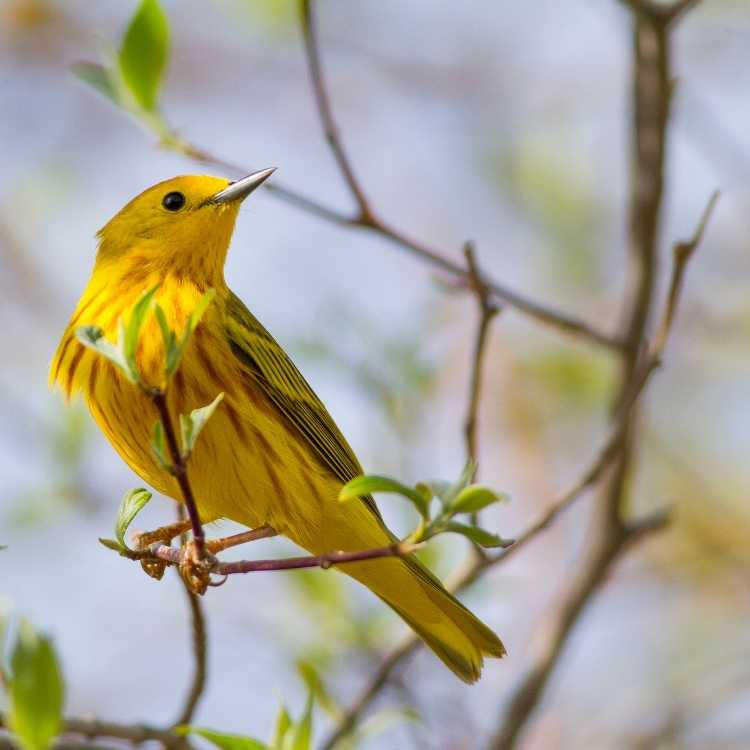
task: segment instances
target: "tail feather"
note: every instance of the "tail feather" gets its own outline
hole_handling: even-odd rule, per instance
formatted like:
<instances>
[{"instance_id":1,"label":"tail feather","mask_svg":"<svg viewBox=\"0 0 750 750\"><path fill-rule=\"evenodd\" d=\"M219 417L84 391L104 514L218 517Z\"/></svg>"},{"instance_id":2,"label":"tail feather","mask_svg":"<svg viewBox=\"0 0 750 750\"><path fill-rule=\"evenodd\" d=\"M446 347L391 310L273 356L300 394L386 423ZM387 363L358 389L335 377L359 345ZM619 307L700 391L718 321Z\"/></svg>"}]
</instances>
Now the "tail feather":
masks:
<instances>
[{"instance_id":1,"label":"tail feather","mask_svg":"<svg viewBox=\"0 0 750 750\"><path fill-rule=\"evenodd\" d=\"M413 558L405 558L349 565L342 569L372 590L402 618L446 665L464 682L472 683L479 679L485 657L501 658L505 653L505 648L497 635L454 597L442 585L426 568Z\"/></svg>"},{"instance_id":2,"label":"tail feather","mask_svg":"<svg viewBox=\"0 0 750 750\"><path fill-rule=\"evenodd\" d=\"M363 584L393 609L458 677L469 684L479 679L485 657L502 657L506 650L497 635L454 597L428 569L412 556L400 558L392 557L348 563L339 567L340 571L349 575ZM355 502L343 503L335 501L325 505L321 515L307 515L304 521L292 524L284 517L271 518L268 523L314 554L323 554L332 550L354 551L382 547L396 540L368 504ZM335 484L332 492L338 493L339 487Z\"/></svg>"}]
</instances>

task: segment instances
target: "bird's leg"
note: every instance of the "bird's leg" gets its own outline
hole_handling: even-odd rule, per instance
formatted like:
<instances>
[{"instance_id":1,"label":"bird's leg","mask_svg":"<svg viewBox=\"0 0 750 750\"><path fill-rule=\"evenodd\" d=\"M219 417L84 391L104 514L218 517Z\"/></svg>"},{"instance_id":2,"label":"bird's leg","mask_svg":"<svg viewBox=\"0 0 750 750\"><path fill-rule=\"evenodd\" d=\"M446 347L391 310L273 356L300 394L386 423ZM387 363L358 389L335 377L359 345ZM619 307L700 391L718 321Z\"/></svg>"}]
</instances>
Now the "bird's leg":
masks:
<instances>
[{"instance_id":1,"label":"bird's leg","mask_svg":"<svg viewBox=\"0 0 750 750\"><path fill-rule=\"evenodd\" d=\"M136 549L142 550L147 548L154 543L162 543L169 545L174 538L190 530L191 524L189 520L185 519L156 529L148 532L141 532L134 534L133 539Z\"/></svg>"},{"instance_id":2,"label":"bird's leg","mask_svg":"<svg viewBox=\"0 0 750 750\"><path fill-rule=\"evenodd\" d=\"M161 527L149 532L138 533L134 535L134 542L136 550L143 551L148 549L152 544L159 543L169 545L174 538L190 530L191 524L189 520L183 520ZM162 560L149 558L140 560L143 570L151 577L160 581L168 564Z\"/></svg>"},{"instance_id":3,"label":"bird's leg","mask_svg":"<svg viewBox=\"0 0 750 750\"><path fill-rule=\"evenodd\" d=\"M274 536L278 534L271 526L265 526L206 542L204 556L200 555L193 539L184 544L181 550L181 559L179 565L180 572L187 584L195 593L203 594L211 583L210 575L217 561L214 554L229 548L260 539Z\"/></svg>"},{"instance_id":4,"label":"bird's leg","mask_svg":"<svg viewBox=\"0 0 750 750\"><path fill-rule=\"evenodd\" d=\"M210 553L215 554L226 549L260 539L276 536L278 532L269 526L264 526L249 530L225 537L211 540L206 543L206 548Z\"/></svg>"}]
</instances>

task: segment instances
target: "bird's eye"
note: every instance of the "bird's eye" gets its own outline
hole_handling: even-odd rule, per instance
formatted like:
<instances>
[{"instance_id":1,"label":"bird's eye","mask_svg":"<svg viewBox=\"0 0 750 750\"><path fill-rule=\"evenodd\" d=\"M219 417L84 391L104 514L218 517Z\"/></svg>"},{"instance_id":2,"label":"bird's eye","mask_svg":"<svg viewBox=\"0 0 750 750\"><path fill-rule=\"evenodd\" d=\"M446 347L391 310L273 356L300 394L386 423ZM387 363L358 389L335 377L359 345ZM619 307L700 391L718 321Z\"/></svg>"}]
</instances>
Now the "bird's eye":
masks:
<instances>
[{"instance_id":1,"label":"bird's eye","mask_svg":"<svg viewBox=\"0 0 750 750\"><path fill-rule=\"evenodd\" d=\"M186 200L184 194L174 191L176 192L171 192L165 195L162 201L163 208L173 212L179 211L185 204Z\"/></svg>"}]
</instances>

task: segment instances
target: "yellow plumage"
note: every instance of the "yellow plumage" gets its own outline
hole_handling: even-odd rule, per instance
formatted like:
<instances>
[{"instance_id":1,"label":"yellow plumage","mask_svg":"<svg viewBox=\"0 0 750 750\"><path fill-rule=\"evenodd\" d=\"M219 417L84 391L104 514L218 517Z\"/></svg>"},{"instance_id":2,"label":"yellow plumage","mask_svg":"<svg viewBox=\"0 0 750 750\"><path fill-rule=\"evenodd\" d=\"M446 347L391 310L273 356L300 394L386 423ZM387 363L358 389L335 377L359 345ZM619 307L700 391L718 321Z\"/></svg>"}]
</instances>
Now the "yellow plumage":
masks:
<instances>
[{"instance_id":1,"label":"yellow plumage","mask_svg":"<svg viewBox=\"0 0 750 750\"><path fill-rule=\"evenodd\" d=\"M92 324L101 327L108 338L115 339L117 322L146 289L159 285L157 296L172 328L180 331L205 290L213 288L217 293L190 341L181 364L168 389L170 414L186 413L213 400L220 391L227 394L205 428L190 459L189 474L203 522L225 517L251 527L269 525L315 555L337 550L354 551L387 545L393 540L370 498L343 504L336 499L343 484L361 472L357 459L324 407L284 351L225 284L223 268L240 202L246 194L223 178L186 175L155 185L131 201L99 233L99 249L93 272L52 361L50 377L69 397L82 393L98 425L127 464L156 490L179 501L181 495L173 477L158 466L149 447L149 432L158 415L151 401L106 360L83 346L74 338L75 327ZM348 564L340 569L362 582L395 610L457 675L469 683L479 678L484 656L502 656L505 650L497 636L462 605L416 560L391 558ZM145 322L136 360L147 380L158 383L163 368L162 339L155 319ZM223 193L232 200L212 200Z\"/></svg>"}]
</instances>

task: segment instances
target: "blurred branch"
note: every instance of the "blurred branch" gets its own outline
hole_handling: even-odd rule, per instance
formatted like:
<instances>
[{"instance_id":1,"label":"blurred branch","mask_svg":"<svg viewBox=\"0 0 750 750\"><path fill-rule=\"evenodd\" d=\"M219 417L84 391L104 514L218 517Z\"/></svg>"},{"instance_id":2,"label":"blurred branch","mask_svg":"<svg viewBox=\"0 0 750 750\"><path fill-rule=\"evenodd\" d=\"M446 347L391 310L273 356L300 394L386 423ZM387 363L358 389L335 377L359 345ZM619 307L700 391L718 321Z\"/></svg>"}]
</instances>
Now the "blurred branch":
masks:
<instances>
[{"instance_id":1,"label":"blurred branch","mask_svg":"<svg viewBox=\"0 0 750 750\"><path fill-rule=\"evenodd\" d=\"M520 533L516 535L513 545L492 556L486 556L480 559L473 558L453 578L446 587L453 593L459 593L467 589L491 568L505 561L527 545L552 525L555 520L589 489L598 483L618 454L622 442L625 423L621 419L608 437L590 465L570 488L549 504L546 510ZM321 745L321 750L330 750L358 724L363 714L377 695L388 685L394 671L422 644L414 634L409 634L382 662L364 689L343 714L334 731ZM642 387L649 381L647 377L642 379Z\"/></svg>"},{"instance_id":2,"label":"blurred branch","mask_svg":"<svg viewBox=\"0 0 750 750\"><path fill-rule=\"evenodd\" d=\"M120 750L112 745L104 745L104 744L71 739L56 739L52 746L52 750ZM18 750L18 745L13 742L9 737L0 736L0 750Z\"/></svg>"},{"instance_id":3,"label":"blurred branch","mask_svg":"<svg viewBox=\"0 0 750 750\"><path fill-rule=\"evenodd\" d=\"M657 0L619 0L620 3L626 6L632 11L636 13L642 13L649 17L653 22L663 25L667 25L676 21L684 14L699 4L702 0L678 0L670 4L666 4Z\"/></svg>"},{"instance_id":4,"label":"blurred branch","mask_svg":"<svg viewBox=\"0 0 750 750\"><path fill-rule=\"evenodd\" d=\"M320 118L323 125L325 136L347 185L352 193L358 208L358 214L350 221L363 226L374 226L375 219L360 183L355 176L351 163L341 141L338 129L334 120L321 68L317 37L316 22L311 0L301 0L300 9L304 44L312 86Z\"/></svg>"},{"instance_id":5,"label":"blurred branch","mask_svg":"<svg viewBox=\"0 0 750 750\"><path fill-rule=\"evenodd\" d=\"M190 724L198 704L205 690L207 681L207 661L208 641L205 614L198 595L192 591L184 580L180 577L181 584L184 589L190 611L192 636L191 641L194 669L190 687L182 709L181 709L175 722L175 726ZM178 523L185 523L185 510L182 505L178 505ZM184 533L181 538L182 545L188 541Z\"/></svg>"},{"instance_id":6,"label":"blurred branch","mask_svg":"<svg viewBox=\"0 0 750 750\"><path fill-rule=\"evenodd\" d=\"M478 422L478 414L482 381L482 368L490 323L500 309L492 301L491 294L481 275L476 262L474 249L471 243L466 243L464 252L467 263L469 284L476 298L479 310L479 321L476 333L471 368L469 398L464 427L467 460L475 464L478 462L477 432Z\"/></svg>"},{"instance_id":7,"label":"blurred branch","mask_svg":"<svg viewBox=\"0 0 750 750\"><path fill-rule=\"evenodd\" d=\"M666 147L672 91L670 24L693 4L681 2L667 7L632 1L634 60L632 142L633 151L629 209L630 299L621 337L624 342L615 407L622 415L622 437L610 480L601 494L590 545L581 568L550 622L546 622L529 670L513 693L496 733L488 746L494 750L510 750L516 746L520 736L539 703L568 638L584 609L607 576L614 562L631 544L650 532L662 528L668 517L662 512L633 523L624 520L629 480L633 467L638 422L636 404L632 394L640 391L643 382L658 365L672 325L687 261L700 240L715 197L711 199L692 241L675 253L670 289L656 343L644 364L642 354L647 348L646 336L655 298L658 252L658 231L661 217Z\"/></svg>"},{"instance_id":8,"label":"blurred branch","mask_svg":"<svg viewBox=\"0 0 750 750\"><path fill-rule=\"evenodd\" d=\"M631 545L649 533L663 528L669 519L668 511L661 510L636 521L625 524L620 517L632 437L633 414L637 400L654 371L658 368L675 318L687 263L702 239L706 225L717 199L713 194L691 239L676 245L670 285L654 345L649 349L645 348L646 314L633 310L627 330L630 344L627 351L635 353L632 359L625 357L622 401L613 430L590 466L573 486L555 501L517 537L514 545L494 556L471 562L449 588L457 593L471 585L490 568L512 556L547 528L587 490L596 485L614 462L613 477L605 495L607 512L616 499L615 524L597 535L586 563L556 617L556 621L534 666L514 695L503 724L491 746L495 748L512 748L520 732L536 706L568 635L585 605L606 576L613 562ZM329 750L359 722L361 716L372 701L388 683L392 672L420 645L417 638L411 635L384 660L363 691L344 714L336 729L323 743L322 750ZM641 284L637 284L635 298L640 306L645 299L651 308L654 278L641 281L650 291L646 299ZM658 212L649 204L652 232L648 241L654 253ZM663 158L663 141L667 122L666 113L662 117L660 159ZM651 259L640 258L639 268L655 269ZM656 182L659 204L661 197L661 168ZM613 516L604 513L608 524ZM631 344L637 334L638 345ZM634 247L642 248L640 240Z\"/></svg>"},{"instance_id":9,"label":"blurred branch","mask_svg":"<svg viewBox=\"0 0 750 750\"><path fill-rule=\"evenodd\" d=\"M93 740L102 738L124 740L134 744L139 744L151 741L161 742L166 748L173 748L183 743L185 738L175 734L169 729L163 729L151 725L135 723L131 724L102 721L91 718L68 718L63 720L63 734L79 735L87 740ZM0 728L7 728L7 723L4 716L0 711ZM71 748L67 738L60 741L58 747Z\"/></svg>"},{"instance_id":10,"label":"blurred branch","mask_svg":"<svg viewBox=\"0 0 750 750\"><path fill-rule=\"evenodd\" d=\"M264 186L271 194L301 209L338 225L369 230L410 254L417 257L465 284L470 284L469 273L464 266L449 259L444 252L412 238L377 216L354 173L350 161L342 144L333 116L321 67L312 9L311 0L301 0L302 28L313 89L326 136L345 180L357 203L357 212L354 216L331 208L275 181L267 181ZM486 286L497 299L529 317L562 332L613 350L619 350L622 344L620 340L582 321L515 292L496 281L486 280ZM187 142L165 126L159 133L161 146L180 153L205 165L211 165L239 175L247 174L250 170L230 162Z\"/></svg>"},{"instance_id":11,"label":"blurred branch","mask_svg":"<svg viewBox=\"0 0 750 750\"><path fill-rule=\"evenodd\" d=\"M470 283L470 272L445 258L442 254L408 237L379 218L366 198L360 183L355 176L349 159L344 148L331 110L328 92L321 68L314 15L312 8L314 0L300 0L303 36L313 90L326 138L332 150L343 176L357 203L358 213L342 223L369 229L465 282ZM485 286L497 297L511 306L540 321L569 333L610 348L619 348L620 342L582 322L525 298L495 283L489 283Z\"/></svg>"}]
</instances>

